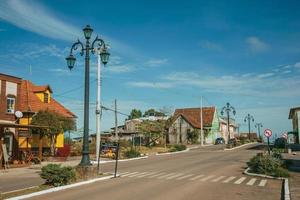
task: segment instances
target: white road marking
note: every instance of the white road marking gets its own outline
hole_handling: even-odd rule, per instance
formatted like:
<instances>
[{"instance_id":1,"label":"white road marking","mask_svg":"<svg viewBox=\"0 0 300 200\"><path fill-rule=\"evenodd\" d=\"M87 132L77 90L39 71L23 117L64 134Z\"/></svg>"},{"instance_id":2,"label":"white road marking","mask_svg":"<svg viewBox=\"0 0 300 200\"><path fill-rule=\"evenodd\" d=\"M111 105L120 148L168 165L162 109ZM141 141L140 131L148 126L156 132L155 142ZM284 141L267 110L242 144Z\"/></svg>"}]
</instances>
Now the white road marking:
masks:
<instances>
[{"instance_id":1,"label":"white road marking","mask_svg":"<svg viewBox=\"0 0 300 200\"><path fill-rule=\"evenodd\" d=\"M187 174L189 175L182 176L177 178L176 180L180 180L193 176L195 174Z\"/></svg>"},{"instance_id":2,"label":"white road marking","mask_svg":"<svg viewBox=\"0 0 300 200\"><path fill-rule=\"evenodd\" d=\"M121 175L124 177L135 174L140 173L138 172L131 172L133 173L128 173L124 175Z\"/></svg>"},{"instance_id":3,"label":"white road marking","mask_svg":"<svg viewBox=\"0 0 300 200\"><path fill-rule=\"evenodd\" d=\"M148 172L141 172L143 173L139 173L132 175L127 176L129 177L134 177L145 174L146 173Z\"/></svg>"},{"instance_id":4,"label":"white road marking","mask_svg":"<svg viewBox=\"0 0 300 200\"><path fill-rule=\"evenodd\" d=\"M163 179L174 175L175 174L177 173L170 173L159 177L157 178L159 179Z\"/></svg>"},{"instance_id":5,"label":"white road marking","mask_svg":"<svg viewBox=\"0 0 300 200\"><path fill-rule=\"evenodd\" d=\"M203 175L199 175L189 179L189 180L193 181L202 177L206 175L201 174Z\"/></svg>"},{"instance_id":6,"label":"white road marking","mask_svg":"<svg viewBox=\"0 0 300 200\"><path fill-rule=\"evenodd\" d=\"M234 182L234 184L241 184L246 178L247 177L243 177Z\"/></svg>"},{"instance_id":7,"label":"white road marking","mask_svg":"<svg viewBox=\"0 0 300 200\"><path fill-rule=\"evenodd\" d=\"M245 185L250 185L251 186L255 183L256 179L257 178L253 178Z\"/></svg>"},{"instance_id":8,"label":"white road marking","mask_svg":"<svg viewBox=\"0 0 300 200\"><path fill-rule=\"evenodd\" d=\"M185 175L181 173L177 174L176 174L165 179L169 180L180 176Z\"/></svg>"},{"instance_id":9,"label":"white road marking","mask_svg":"<svg viewBox=\"0 0 300 200\"><path fill-rule=\"evenodd\" d=\"M206 181L214 177L214 175L210 175L210 176L205 177L199 180L202 181Z\"/></svg>"},{"instance_id":10,"label":"white road marking","mask_svg":"<svg viewBox=\"0 0 300 200\"><path fill-rule=\"evenodd\" d=\"M149 176L147 177L149 178L154 178L165 174L167 173L164 172L156 174Z\"/></svg>"},{"instance_id":11,"label":"white road marking","mask_svg":"<svg viewBox=\"0 0 300 200\"><path fill-rule=\"evenodd\" d=\"M232 176L223 181L223 183L227 183L231 181L237 177Z\"/></svg>"},{"instance_id":12,"label":"white road marking","mask_svg":"<svg viewBox=\"0 0 300 200\"><path fill-rule=\"evenodd\" d=\"M264 179L262 180L261 180L258 186L264 187L266 185L267 181L268 180Z\"/></svg>"},{"instance_id":13,"label":"white road marking","mask_svg":"<svg viewBox=\"0 0 300 200\"><path fill-rule=\"evenodd\" d=\"M136 176L139 178L145 177L151 175L152 175L158 172L149 172L147 173L142 175Z\"/></svg>"},{"instance_id":14,"label":"white road marking","mask_svg":"<svg viewBox=\"0 0 300 200\"><path fill-rule=\"evenodd\" d=\"M120 176L127 174L131 172L123 172L119 174L122 175Z\"/></svg>"},{"instance_id":15,"label":"white road marking","mask_svg":"<svg viewBox=\"0 0 300 200\"><path fill-rule=\"evenodd\" d=\"M213 182L217 182L226 177L227 176L219 176L219 177L212 180L210 181Z\"/></svg>"}]
</instances>

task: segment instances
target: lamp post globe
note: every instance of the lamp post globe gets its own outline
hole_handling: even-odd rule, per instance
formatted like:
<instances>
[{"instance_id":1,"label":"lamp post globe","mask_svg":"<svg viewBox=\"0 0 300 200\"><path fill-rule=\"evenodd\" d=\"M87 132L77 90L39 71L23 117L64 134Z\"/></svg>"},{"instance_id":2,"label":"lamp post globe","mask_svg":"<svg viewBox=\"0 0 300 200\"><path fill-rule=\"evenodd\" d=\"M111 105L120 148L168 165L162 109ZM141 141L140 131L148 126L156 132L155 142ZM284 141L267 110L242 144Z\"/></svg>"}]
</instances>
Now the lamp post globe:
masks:
<instances>
[{"instance_id":1,"label":"lamp post globe","mask_svg":"<svg viewBox=\"0 0 300 200\"><path fill-rule=\"evenodd\" d=\"M91 25L87 25L83 30L85 38L88 40L90 39L92 34L93 30L90 26Z\"/></svg>"}]
</instances>

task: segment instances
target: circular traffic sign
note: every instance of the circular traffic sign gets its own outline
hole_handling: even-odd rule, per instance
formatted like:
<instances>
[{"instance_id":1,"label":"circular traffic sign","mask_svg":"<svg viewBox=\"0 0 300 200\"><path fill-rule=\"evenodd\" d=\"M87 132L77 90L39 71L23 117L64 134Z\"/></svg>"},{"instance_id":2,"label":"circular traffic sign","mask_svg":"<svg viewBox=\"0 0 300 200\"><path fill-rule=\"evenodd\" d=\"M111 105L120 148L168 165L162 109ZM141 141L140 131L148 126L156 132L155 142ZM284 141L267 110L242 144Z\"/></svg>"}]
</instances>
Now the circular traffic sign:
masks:
<instances>
[{"instance_id":1,"label":"circular traffic sign","mask_svg":"<svg viewBox=\"0 0 300 200\"><path fill-rule=\"evenodd\" d=\"M264 134L266 137L271 137L272 135L272 131L269 129L265 129Z\"/></svg>"}]
</instances>

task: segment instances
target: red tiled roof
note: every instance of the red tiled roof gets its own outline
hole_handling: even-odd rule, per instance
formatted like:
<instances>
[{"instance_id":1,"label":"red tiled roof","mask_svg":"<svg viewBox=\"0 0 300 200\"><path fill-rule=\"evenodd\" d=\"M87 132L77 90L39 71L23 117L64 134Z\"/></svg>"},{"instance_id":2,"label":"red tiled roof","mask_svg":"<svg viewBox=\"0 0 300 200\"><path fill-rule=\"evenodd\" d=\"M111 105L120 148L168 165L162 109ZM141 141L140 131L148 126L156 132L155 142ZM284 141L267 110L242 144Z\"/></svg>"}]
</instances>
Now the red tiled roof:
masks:
<instances>
[{"instance_id":1,"label":"red tiled roof","mask_svg":"<svg viewBox=\"0 0 300 200\"><path fill-rule=\"evenodd\" d=\"M42 92L48 89L52 89L48 86L37 86L35 85L31 82L27 80L22 80L21 86L20 99L21 103L20 104L20 109L23 113L24 112L28 111L37 112L41 110L49 110L57 113L65 117L68 117L73 118L77 116L54 99L51 96L50 103L45 103L40 100L36 95L34 92L38 92L36 91Z\"/></svg>"},{"instance_id":2,"label":"red tiled roof","mask_svg":"<svg viewBox=\"0 0 300 200\"><path fill-rule=\"evenodd\" d=\"M174 115L175 118L173 119L177 119L180 115L181 116L194 127L197 128L201 128L201 108L185 108L181 109L176 109ZM207 127L212 126L212 124L214 116L215 111L215 107L203 107L203 114L202 112L203 118L203 127Z\"/></svg>"},{"instance_id":3,"label":"red tiled roof","mask_svg":"<svg viewBox=\"0 0 300 200\"><path fill-rule=\"evenodd\" d=\"M41 86L37 86L32 84L32 91L35 92L43 92L47 90L48 89L52 94L52 90L49 85Z\"/></svg>"}]
</instances>

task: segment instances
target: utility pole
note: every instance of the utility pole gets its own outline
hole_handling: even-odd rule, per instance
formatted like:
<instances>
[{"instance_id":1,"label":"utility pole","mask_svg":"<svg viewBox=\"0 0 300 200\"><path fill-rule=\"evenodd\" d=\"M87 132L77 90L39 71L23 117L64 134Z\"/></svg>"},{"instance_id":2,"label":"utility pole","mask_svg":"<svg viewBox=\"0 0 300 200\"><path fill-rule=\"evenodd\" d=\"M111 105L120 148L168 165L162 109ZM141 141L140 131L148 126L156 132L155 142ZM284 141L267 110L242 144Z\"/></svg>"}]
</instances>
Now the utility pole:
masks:
<instances>
[{"instance_id":1,"label":"utility pole","mask_svg":"<svg viewBox=\"0 0 300 200\"><path fill-rule=\"evenodd\" d=\"M115 98L115 138L118 139L118 131L117 128L118 130L118 126L117 123L118 125L117 118L117 101Z\"/></svg>"},{"instance_id":2,"label":"utility pole","mask_svg":"<svg viewBox=\"0 0 300 200\"><path fill-rule=\"evenodd\" d=\"M201 145L202 147L204 142L203 141L204 140L203 133L203 108L202 95L201 97L201 106L200 111L201 123L200 138L198 139L202 140L200 141L201 143Z\"/></svg>"},{"instance_id":3,"label":"utility pole","mask_svg":"<svg viewBox=\"0 0 300 200\"><path fill-rule=\"evenodd\" d=\"M100 126L101 104L101 64L100 49L98 49L97 60L98 61L97 66L97 92L96 109L96 160L98 163L100 149L101 139L100 131Z\"/></svg>"}]
</instances>

